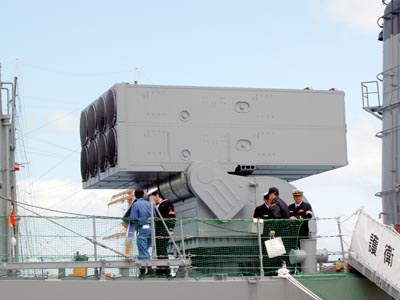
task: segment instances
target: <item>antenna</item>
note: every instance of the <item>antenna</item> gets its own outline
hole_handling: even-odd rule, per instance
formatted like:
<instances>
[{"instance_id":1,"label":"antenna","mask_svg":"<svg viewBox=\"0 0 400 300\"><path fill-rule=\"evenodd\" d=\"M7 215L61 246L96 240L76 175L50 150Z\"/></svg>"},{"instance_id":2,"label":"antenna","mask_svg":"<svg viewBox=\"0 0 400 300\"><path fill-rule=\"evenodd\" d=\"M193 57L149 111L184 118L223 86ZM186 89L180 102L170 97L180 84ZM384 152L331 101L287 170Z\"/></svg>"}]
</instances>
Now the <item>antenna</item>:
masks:
<instances>
[{"instance_id":1,"label":"antenna","mask_svg":"<svg viewBox=\"0 0 400 300\"><path fill-rule=\"evenodd\" d=\"M16 58L15 70L14 77L16 78L18 77L19 69L19 58Z\"/></svg>"},{"instance_id":2,"label":"antenna","mask_svg":"<svg viewBox=\"0 0 400 300\"><path fill-rule=\"evenodd\" d=\"M0 165L3 167L0 179L1 184L0 195L3 199L10 200L0 206L0 215L9 217L7 224L9 226L0 226L0 234L5 238L0 241L0 254L7 259L7 262L13 262L18 261L18 248L15 248L14 241L14 237L18 237L18 227L15 223L14 215L17 214L17 206L10 203L16 199L16 177L15 150L16 146L15 135L16 104L17 90L17 77L14 78L14 82L3 82L0 75L0 111L1 115L0 130L0 139L2 142L0 146ZM3 115L2 106L2 90L6 90L6 100L7 114ZM6 89L5 85L11 86Z\"/></svg>"},{"instance_id":3,"label":"antenna","mask_svg":"<svg viewBox=\"0 0 400 300\"><path fill-rule=\"evenodd\" d=\"M139 68L135 67L134 78L134 84L137 85L139 80L139 74L138 69Z\"/></svg>"}]
</instances>

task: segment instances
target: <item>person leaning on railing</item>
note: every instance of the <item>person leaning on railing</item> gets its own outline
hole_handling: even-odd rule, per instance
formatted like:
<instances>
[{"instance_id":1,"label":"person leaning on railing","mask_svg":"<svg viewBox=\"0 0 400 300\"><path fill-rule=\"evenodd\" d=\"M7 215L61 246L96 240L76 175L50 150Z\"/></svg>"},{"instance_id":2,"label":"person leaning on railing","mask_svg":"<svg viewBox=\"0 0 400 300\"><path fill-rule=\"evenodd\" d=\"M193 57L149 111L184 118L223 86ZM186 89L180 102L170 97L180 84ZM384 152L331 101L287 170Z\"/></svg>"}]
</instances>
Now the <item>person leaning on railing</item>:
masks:
<instances>
[{"instance_id":1,"label":"person leaning on railing","mask_svg":"<svg viewBox=\"0 0 400 300\"><path fill-rule=\"evenodd\" d=\"M310 219L313 217L313 213L311 205L308 203L303 201L303 191L299 190L300 189L296 189L292 191L294 203L288 206L291 220L295 220ZM309 231L308 220L303 221L299 230L299 247L300 245L300 239L304 239L309 238Z\"/></svg>"},{"instance_id":2,"label":"person leaning on railing","mask_svg":"<svg viewBox=\"0 0 400 300\"><path fill-rule=\"evenodd\" d=\"M155 224L156 244L157 258L162 259L168 259L168 250L167 252L169 237L171 233L172 236L175 225L175 214L174 207L171 201L163 198L160 192L157 190L151 194L154 198L154 200L157 206L156 212L157 218ZM170 267L157 267L156 271L157 275L163 275L170 276Z\"/></svg>"},{"instance_id":3,"label":"person leaning on railing","mask_svg":"<svg viewBox=\"0 0 400 300\"><path fill-rule=\"evenodd\" d=\"M252 218L267 219L289 219L289 212L288 208L286 204L283 200L279 198L279 190L275 187L271 187L268 192L263 195L264 204L256 207ZM265 228L270 237L275 236L275 230L272 228Z\"/></svg>"},{"instance_id":4,"label":"person leaning on railing","mask_svg":"<svg viewBox=\"0 0 400 300\"><path fill-rule=\"evenodd\" d=\"M285 229L288 221L284 222L276 221L275 223L273 220L280 219L284 220L284 219L288 220L289 216L289 212L286 204L283 200L279 198L279 190L275 187L271 187L268 192L263 195L264 204L256 207L254 211L253 218L268 220L272 221L263 222L263 230L261 239L262 241L262 245L268 240L274 237L276 233L281 236L285 233ZM262 246L263 266L264 272L266 274L273 274L275 269L279 266L276 265L277 262L276 259L280 260L281 264L281 258L271 259L267 253L266 247Z\"/></svg>"}]
</instances>

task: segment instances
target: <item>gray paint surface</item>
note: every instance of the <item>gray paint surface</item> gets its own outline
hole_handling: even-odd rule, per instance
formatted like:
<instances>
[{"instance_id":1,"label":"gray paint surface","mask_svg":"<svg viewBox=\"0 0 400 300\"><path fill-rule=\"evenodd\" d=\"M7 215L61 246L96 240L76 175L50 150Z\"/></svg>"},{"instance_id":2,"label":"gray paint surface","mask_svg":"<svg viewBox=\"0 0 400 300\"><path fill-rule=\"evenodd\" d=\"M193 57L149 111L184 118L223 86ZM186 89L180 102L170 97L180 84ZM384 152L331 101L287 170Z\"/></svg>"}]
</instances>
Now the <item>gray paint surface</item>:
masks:
<instances>
[{"instance_id":1,"label":"gray paint surface","mask_svg":"<svg viewBox=\"0 0 400 300\"><path fill-rule=\"evenodd\" d=\"M0 288L2 296L6 299L23 300L35 297L45 300L96 299L103 300L116 299L157 299L172 300L181 299L202 300L206 299L215 300L227 299L236 300L284 300L311 300L311 297L285 279L270 277L266 277L262 279L248 278L241 278L222 280L205 279L195 280L159 280L155 279L135 280L109 280L105 281L73 280L54 281L34 280L0 280ZM313 287L322 291L327 288L329 292L324 295L326 300L334 299L353 300L347 290L346 282L351 282L351 286L356 287L361 291L368 291L360 299L387 300L391 298L366 279L360 278L348 278L344 273L342 278L316 275L305 280L313 283Z\"/></svg>"},{"instance_id":2,"label":"gray paint surface","mask_svg":"<svg viewBox=\"0 0 400 300\"><path fill-rule=\"evenodd\" d=\"M346 144L346 129L344 111L344 93L339 91L293 90L229 88L129 85L130 84L118 84L113 87L116 95L117 111L117 121L115 127L118 138L118 162L116 166L99 173L82 184L86 188L136 188L158 183L183 172L194 162L215 162L226 172L234 172L238 166L252 166L252 176L272 176L289 181L346 165L347 161Z\"/></svg>"},{"instance_id":3,"label":"gray paint surface","mask_svg":"<svg viewBox=\"0 0 400 300\"><path fill-rule=\"evenodd\" d=\"M383 222L386 224L400 224L400 199L399 195L400 173L400 161L398 157L400 152L400 133L399 129L400 123L400 104L399 89L400 79L399 75L400 67L399 51L400 37L398 29L400 25L399 20L398 11L400 7L400 2L396 0L388 4L385 13L388 17L384 20L384 35L385 37L383 45L383 101L381 109L382 115L382 187L381 195L382 197L382 206Z\"/></svg>"},{"instance_id":4,"label":"gray paint surface","mask_svg":"<svg viewBox=\"0 0 400 300\"><path fill-rule=\"evenodd\" d=\"M45 300L52 300L56 298L59 300L82 299L113 299L117 297L120 299L139 298L154 299L189 299L193 300L216 299L225 299L238 300L249 299L256 300L261 299L278 300L287 299L306 300L313 299L284 279L268 279L252 283L245 280L215 281L211 280L165 281L150 280L136 281L107 281L103 282L95 281L42 281L0 281L0 287L3 297L11 297L16 300L28 299L35 295L40 295L40 299Z\"/></svg>"}]
</instances>

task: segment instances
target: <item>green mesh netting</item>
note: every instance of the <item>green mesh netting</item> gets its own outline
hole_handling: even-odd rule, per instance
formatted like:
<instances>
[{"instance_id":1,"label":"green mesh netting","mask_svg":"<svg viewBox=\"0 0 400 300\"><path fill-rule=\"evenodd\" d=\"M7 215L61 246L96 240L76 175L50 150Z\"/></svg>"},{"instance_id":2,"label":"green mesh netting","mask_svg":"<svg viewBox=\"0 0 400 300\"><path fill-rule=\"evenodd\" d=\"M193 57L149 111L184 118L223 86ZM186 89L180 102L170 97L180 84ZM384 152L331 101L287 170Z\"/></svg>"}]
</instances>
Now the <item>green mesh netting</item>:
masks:
<instances>
[{"instance_id":1,"label":"green mesh netting","mask_svg":"<svg viewBox=\"0 0 400 300\"><path fill-rule=\"evenodd\" d=\"M284 260L289 268L296 269L296 264L291 265L288 257L290 250L298 248L298 235L302 220L291 221L287 220L265 220L258 231L257 224L250 220L186 219L176 221L173 237L178 249L174 247L169 237L155 237L155 239L167 239L169 246L168 250L169 258L177 258L179 251L183 257L190 257L191 263L188 276L193 277L201 277L216 274L233 274L237 275L260 274L261 266L260 248L263 263L262 267L266 275L273 274L282 266ZM78 257L83 257L89 261L98 260L121 260L126 259L117 252L126 254L136 259L138 254L135 238L127 240L121 218L103 217L46 217L22 216L18 222L18 230L14 232L17 242L14 255L10 260L9 241L10 227L4 217L0 217L0 262L14 261L15 257L20 262L63 262L74 261ZM268 257L264 243L268 239L270 230L275 230L277 237L282 237L286 250L286 254L272 259ZM106 245L109 249L94 245L89 241L87 237ZM106 270L116 276L121 276L121 269ZM130 271L122 276L137 276L137 271ZM31 275L44 271L32 270L24 271ZM90 276L94 274L96 270L88 269L85 275ZM71 274L74 270L66 269L63 274ZM127 242L130 246L129 254L127 250Z\"/></svg>"},{"instance_id":2,"label":"green mesh netting","mask_svg":"<svg viewBox=\"0 0 400 300\"><path fill-rule=\"evenodd\" d=\"M192 268L191 273L195 276L208 276L214 274L260 274L260 251L257 224L250 220L217 220L211 219L207 220L189 219L183 221L184 234L185 238L185 253L190 256L192 261ZM262 257L264 271L266 275L275 273L282 265L284 260L289 268L295 269L297 265L290 265L288 256L291 249L297 249L298 245L298 234L302 221L278 220L264 220L264 224L260 224ZM275 230L275 237L281 237L285 246L286 254L272 259L268 257L264 243L269 237L270 230ZM177 237L181 234L177 232ZM181 249L181 243L178 243Z\"/></svg>"}]
</instances>

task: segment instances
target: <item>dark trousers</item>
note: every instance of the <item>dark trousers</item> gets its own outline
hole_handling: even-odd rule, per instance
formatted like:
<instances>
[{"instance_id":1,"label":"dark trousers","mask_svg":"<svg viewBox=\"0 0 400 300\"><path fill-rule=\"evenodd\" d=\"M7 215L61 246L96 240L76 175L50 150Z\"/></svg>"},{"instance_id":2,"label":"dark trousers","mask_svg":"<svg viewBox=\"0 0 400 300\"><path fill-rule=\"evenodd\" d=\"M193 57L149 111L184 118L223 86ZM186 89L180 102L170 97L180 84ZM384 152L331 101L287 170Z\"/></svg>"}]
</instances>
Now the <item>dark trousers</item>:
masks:
<instances>
[{"instance_id":1,"label":"dark trousers","mask_svg":"<svg viewBox=\"0 0 400 300\"><path fill-rule=\"evenodd\" d=\"M157 224L156 229L156 244L157 258L160 259L167 259L168 257L168 251L167 251L169 239L169 235L167 231L161 223L161 225ZM170 268L167 266L159 266L156 271L157 275L170 275Z\"/></svg>"}]
</instances>

